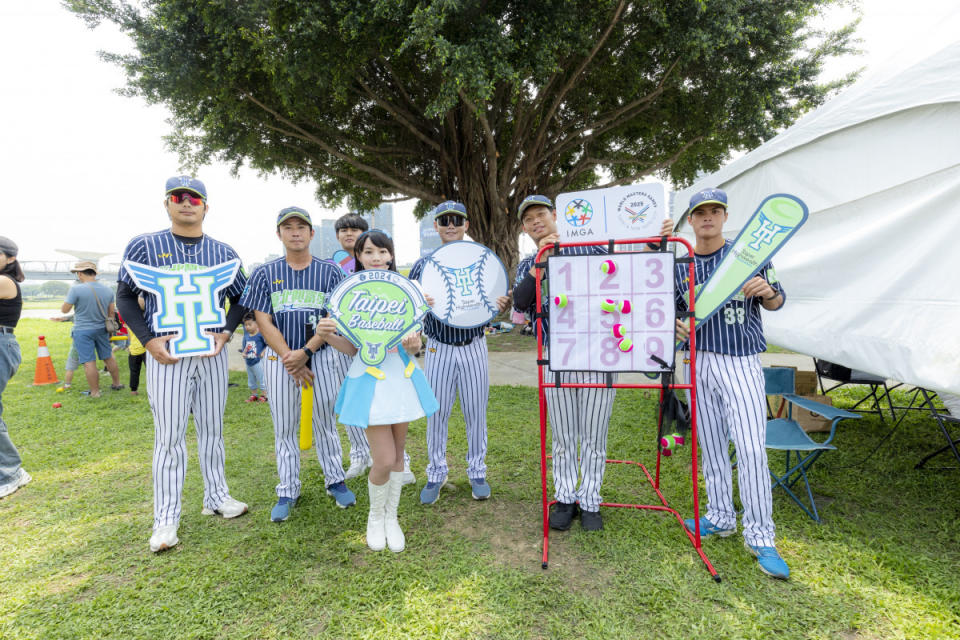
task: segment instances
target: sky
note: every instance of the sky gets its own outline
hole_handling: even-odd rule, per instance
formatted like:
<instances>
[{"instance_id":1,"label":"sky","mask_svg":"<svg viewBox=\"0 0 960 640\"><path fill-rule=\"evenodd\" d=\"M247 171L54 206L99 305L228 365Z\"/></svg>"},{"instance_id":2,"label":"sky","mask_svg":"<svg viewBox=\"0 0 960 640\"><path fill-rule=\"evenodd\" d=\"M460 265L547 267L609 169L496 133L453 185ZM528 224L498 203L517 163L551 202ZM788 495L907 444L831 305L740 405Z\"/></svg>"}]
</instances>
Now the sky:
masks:
<instances>
[{"instance_id":1,"label":"sky","mask_svg":"<svg viewBox=\"0 0 960 640\"><path fill-rule=\"evenodd\" d=\"M0 104L0 174L21 203L20 210L5 209L0 218L0 233L19 243L21 260L69 259L57 253L57 249L75 249L119 254L132 236L169 226L162 204L165 178L182 173L178 157L166 149L161 137L171 132L165 108L115 93L126 84L122 70L99 59L97 51L130 51L131 43L110 24L92 30L55 0L3 0L0 4L0 59L4 60L4 86ZM196 172L208 188L210 209L204 231L234 246L246 264L260 262L268 255L283 253L275 234L275 217L280 208L294 204L306 208L315 220L339 217L346 209L332 210L319 206L311 183L292 184L277 175L264 179L251 170L242 168L238 178L231 175L229 166L213 163ZM943 27L960 16L960 4L953 0L862 0L863 20L858 30L863 55L833 62L825 69L825 77L836 77L865 65L867 75L904 53L921 47L932 50L960 38L957 30ZM410 263L420 254L412 200L394 205L398 263ZM823 20L828 27L843 24L853 15L849 8L839 8Z\"/></svg>"}]
</instances>

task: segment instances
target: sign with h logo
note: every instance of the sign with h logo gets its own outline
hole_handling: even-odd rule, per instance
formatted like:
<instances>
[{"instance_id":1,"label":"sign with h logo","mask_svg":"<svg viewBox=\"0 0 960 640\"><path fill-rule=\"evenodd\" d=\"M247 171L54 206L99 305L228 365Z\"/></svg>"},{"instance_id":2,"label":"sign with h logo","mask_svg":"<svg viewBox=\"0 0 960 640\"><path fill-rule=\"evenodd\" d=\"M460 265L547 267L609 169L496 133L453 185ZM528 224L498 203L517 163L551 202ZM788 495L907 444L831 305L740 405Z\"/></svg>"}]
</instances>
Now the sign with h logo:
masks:
<instances>
[{"instance_id":1,"label":"sign with h logo","mask_svg":"<svg viewBox=\"0 0 960 640\"><path fill-rule=\"evenodd\" d=\"M213 337L207 334L207 330L223 327L226 315L219 302L219 292L233 282L240 267L240 260L233 260L216 266L188 272L173 272L167 269L128 261L123 265L138 287L154 295L157 303L157 312L153 315L152 331L163 334L174 332L177 336L169 341L168 350L172 356L179 357L208 355L215 351L215 343Z\"/></svg>"}]
</instances>

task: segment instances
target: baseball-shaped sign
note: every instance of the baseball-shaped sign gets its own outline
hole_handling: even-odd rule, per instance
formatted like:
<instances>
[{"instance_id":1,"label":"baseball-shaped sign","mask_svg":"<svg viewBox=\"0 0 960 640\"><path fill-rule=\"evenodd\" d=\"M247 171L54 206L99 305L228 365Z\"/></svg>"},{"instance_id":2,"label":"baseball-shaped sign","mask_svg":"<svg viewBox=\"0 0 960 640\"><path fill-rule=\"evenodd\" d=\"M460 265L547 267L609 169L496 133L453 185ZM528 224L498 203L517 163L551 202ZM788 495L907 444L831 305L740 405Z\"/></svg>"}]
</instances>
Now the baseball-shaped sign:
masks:
<instances>
[{"instance_id":1,"label":"baseball-shaped sign","mask_svg":"<svg viewBox=\"0 0 960 640\"><path fill-rule=\"evenodd\" d=\"M419 287L413 282L396 272L384 270L363 270L345 278L333 291L324 306L337 323L339 331L353 344L358 347L361 360L367 365L376 366L383 362L389 349L397 347L405 336L420 327L420 320L430 309Z\"/></svg>"},{"instance_id":2,"label":"baseball-shaped sign","mask_svg":"<svg viewBox=\"0 0 960 640\"><path fill-rule=\"evenodd\" d=\"M456 241L443 245L424 259L420 281L425 292L434 299L433 314L444 323L458 328L471 328L485 325L500 312L496 303L498 297L507 295L508 283L506 270L496 254L487 247L473 242Z\"/></svg>"}]
</instances>

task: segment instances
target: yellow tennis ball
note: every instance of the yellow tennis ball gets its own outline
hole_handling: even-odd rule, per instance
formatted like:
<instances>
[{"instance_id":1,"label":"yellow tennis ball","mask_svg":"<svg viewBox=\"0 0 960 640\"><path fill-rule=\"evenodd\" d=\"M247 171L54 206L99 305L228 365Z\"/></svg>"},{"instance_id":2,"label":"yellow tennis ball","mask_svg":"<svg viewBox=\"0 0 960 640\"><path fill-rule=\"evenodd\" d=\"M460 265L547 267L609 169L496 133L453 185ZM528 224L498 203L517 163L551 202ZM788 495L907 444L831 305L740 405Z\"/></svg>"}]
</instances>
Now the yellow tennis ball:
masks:
<instances>
[{"instance_id":1,"label":"yellow tennis ball","mask_svg":"<svg viewBox=\"0 0 960 640\"><path fill-rule=\"evenodd\" d=\"M611 275L615 273L617 268L616 263L612 260L607 259L601 263L601 270L604 274Z\"/></svg>"},{"instance_id":2,"label":"yellow tennis ball","mask_svg":"<svg viewBox=\"0 0 960 640\"><path fill-rule=\"evenodd\" d=\"M554 297L554 302L557 307L562 308L566 307L567 303L568 303L568 299L566 294L561 294Z\"/></svg>"},{"instance_id":3,"label":"yellow tennis ball","mask_svg":"<svg viewBox=\"0 0 960 640\"><path fill-rule=\"evenodd\" d=\"M631 351L633 347L633 343L631 339L627 338L622 338L618 344L618 349L622 352L627 353Z\"/></svg>"},{"instance_id":4,"label":"yellow tennis ball","mask_svg":"<svg viewBox=\"0 0 960 640\"><path fill-rule=\"evenodd\" d=\"M601 310L606 313L614 313L617 311L618 303L614 300L610 299L606 299L601 302Z\"/></svg>"}]
</instances>

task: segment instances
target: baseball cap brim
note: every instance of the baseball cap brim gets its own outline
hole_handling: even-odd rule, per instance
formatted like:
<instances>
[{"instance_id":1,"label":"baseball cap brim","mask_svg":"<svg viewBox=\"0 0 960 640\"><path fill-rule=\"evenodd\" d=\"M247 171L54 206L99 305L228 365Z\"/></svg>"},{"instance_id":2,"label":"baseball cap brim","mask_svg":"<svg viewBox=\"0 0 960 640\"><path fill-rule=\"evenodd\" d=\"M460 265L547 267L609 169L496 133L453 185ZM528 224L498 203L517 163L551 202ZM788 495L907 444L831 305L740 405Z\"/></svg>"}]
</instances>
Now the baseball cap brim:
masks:
<instances>
[{"instance_id":1,"label":"baseball cap brim","mask_svg":"<svg viewBox=\"0 0 960 640\"><path fill-rule=\"evenodd\" d=\"M685 213L689 213L698 208L705 205L712 204L717 204L721 206L726 210L728 206L727 203L719 200L708 199L697 203Z\"/></svg>"},{"instance_id":2,"label":"baseball cap brim","mask_svg":"<svg viewBox=\"0 0 960 640\"><path fill-rule=\"evenodd\" d=\"M166 191L165 195L169 195L172 193L182 191L187 191L192 193L196 195L205 200L207 195L193 188L184 186L177 186Z\"/></svg>"},{"instance_id":3,"label":"baseball cap brim","mask_svg":"<svg viewBox=\"0 0 960 640\"><path fill-rule=\"evenodd\" d=\"M302 211L295 210L293 211L289 211L279 216L277 220L277 226L287 220L295 217L300 219L304 221L308 224L312 226L312 221L308 214Z\"/></svg>"},{"instance_id":4,"label":"baseball cap brim","mask_svg":"<svg viewBox=\"0 0 960 640\"><path fill-rule=\"evenodd\" d=\"M457 215L466 219L468 219L468 216L465 211L450 207L435 210L433 216L435 220L441 216L450 214Z\"/></svg>"},{"instance_id":5,"label":"baseball cap brim","mask_svg":"<svg viewBox=\"0 0 960 640\"><path fill-rule=\"evenodd\" d=\"M525 210L533 206L544 206L552 210L554 206L552 201L545 196L541 198L530 198L526 199L519 205L517 214L518 218L522 220L523 214Z\"/></svg>"}]
</instances>

